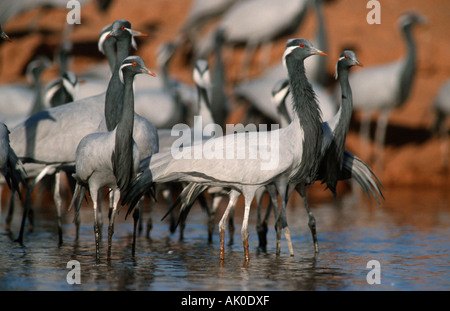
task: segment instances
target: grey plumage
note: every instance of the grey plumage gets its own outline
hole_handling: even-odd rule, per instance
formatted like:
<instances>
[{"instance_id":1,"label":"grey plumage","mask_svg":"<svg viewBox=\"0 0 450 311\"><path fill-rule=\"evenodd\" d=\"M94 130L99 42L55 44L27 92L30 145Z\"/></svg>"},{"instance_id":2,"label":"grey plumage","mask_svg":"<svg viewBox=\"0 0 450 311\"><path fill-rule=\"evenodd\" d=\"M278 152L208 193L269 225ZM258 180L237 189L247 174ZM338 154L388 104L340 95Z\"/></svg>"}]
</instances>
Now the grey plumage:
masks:
<instances>
[{"instance_id":1,"label":"grey plumage","mask_svg":"<svg viewBox=\"0 0 450 311\"><path fill-rule=\"evenodd\" d=\"M352 115L353 104L352 95L352 90L350 86L348 77L350 68L353 66L359 66L360 64L354 52L346 50L341 54L337 64L337 77L341 86L341 105L335 117L326 123L337 125L333 128L333 138L326 151L318 174L323 174L323 179L327 186L332 192L335 197L336 195L336 187L340 171L342 170L342 161L344 153L346 139L349 128Z\"/></svg>"},{"instance_id":2,"label":"grey plumage","mask_svg":"<svg viewBox=\"0 0 450 311\"><path fill-rule=\"evenodd\" d=\"M398 60L388 63L370 67L365 67L350 74L349 79L353 89L353 103L355 110L360 110L363 114L361 129L361 135L363 140L367 141L369 137L369 122L372 113L376 111L380 112L377 122L377 127L375 139L379 153L384 146L388 118L392 110L397 108L404 104L410 95L414 80L416 69L416 47L413 37L413 27L426 21L423 16L415 12L408 12L399 17L399 26L405 41L407 49L406 54ZM337 88L335 92L336 96L340 96L340 92ZM381 154L377 154L375 158L382 159Z\"/></svg>"},{"instance_id":3,"label":"grey plumage","mask_svg":"<svg viewBox=\"0 0 450 311\"><path fill-rule=\"evenodd\" d=\"M79 82L77 76L72 72L66 71L60 77L56 78L48 83L45 88L44 93L44 104L47 108L49 107L53 107L72 102L77 99L77 95L78 85Z\"/></svg>"},{"instance_id":4,"label":"grey plumage","mask_svg":"<svg viewBox=\"0 0 450 311\"><path fill-rule=\"evenodd\" d=\"M121 118L122 114L122 106L124 89L124 85L119 76L121 72L119 69L124 59L128 56L131 45L132 36L131 23L125 20L116 20L112 25L111 32L106 36L116 38L117 51L115 64L112 72L112 76L109 82L106 94L105 105L105 115L106 127L108 131L113 130Z\"/></svg>"},{"instance_id":5,"label":"grey plumage","mask_svg":"<svg viewBox=\"0 0 450 311\"><path fill-rule=\"evenodd\" d=\"M244 44L246 48L243 59L240 73L241 77L246 77L250 62L257 47L264 44L270 46L270 42L278 37L283 35L292 34L299 26L302 21L307 9L307 1L303 0L244 0L236 3L227 10L216 29L223 29L225 42L228 45ZM198 44L196 55L199 57L206 57L212 50L214 46L214 31ZM267 55L265 61L267 62Z\"/></svg>"},{"instance_id":6,"label":"grey plumage","mask_svg":"<svg viewBox=\"0 0 450 311\"><path fill-rule=\"evenodd\" d=\"M224 43L224 32L220 29L216 31L215 38L215 48L214 46L215 63L213 75L212 79L211 100L211 112L215 122L221 126L223 126L230 110L228 99L225 91L226 83L226 77L224 63L222 55L222 47Z\"/></svg>"},{"instance_id":7,"label":"grey plumage","mask_svg":"<svg viewBox=\"0 0 450 311\"><path fill-rule=\"evenodd\" d=\"M229 215L230 209L241 192L245 199L245 208L243 225L241 230L246 260L249 260L248 245L248 219L251 202L257 189L282 177L289 180L293 173L302 169L301 155L308 148L314 148L314 145L306 145L303 139L305 131L304 126L299 120L300 115L306 115L305 122L312 122L308 117L313 114L312 120L320 119L320 113L316 102L305 104L305 99L295 98L294 104L298 113L294 121L289 127L265 133L261 132L231 134L213 139L209 141L216 151L223 154L228 151L228 158L224 159L192 158L173 158L170 152L156 154L150 159L149 164L142 173L138 174L124 198L122 204L130 204L129 213L140 198L148 189L154 183L173 181L183 181L222 187L231 189L229 205L219 225L222 238L223 224ZM276 145L289 146L278 160L278 164L265 170L257 170L262 164L260 159L248 157L241 158L237 156L237 147L247 146L249 148L264 148L263 150L277 149ZM296 65L305 58L315 54L325 54L312 46L309 41L302 39L288 41L285 56L289 65ZM184 153L193 155L197 145L183 149ZM309 88L305 83L301 83L298 87ZM300 70L290 74L300 74L306 79ZM224 250L221 246L221 257L223 260ZM286 189L279 189L280 193ZM309 181L308 175L304 178ZM308 169L308 174L313 174ZM308 131L309 135L314 131ZM223 241L221 237L221 245Z\"/></svg>"},{"instance_id":8,"label":"grey plumage","mask_svg":"<svg viewBox=\"0 0 450 311\"><path fill-rule=\"evenodd\" d=\"M0 171L4 178L7 184L11 190L17 192L21 198L20 191L20 185L22 184L25 188L27 187L26 176L26 172L21 161L20 161L12 148L11 149L9 138L9 131L7 127L4 123L0 123Z\"/></svg>"},{"instance_id":9,"label":"grey plumage","mask_svg":"<svg viewBox=\"0 0 450 311\"><path fill-rule=\"evenodd\" d=\"M98 95L86 98L60 106L44 110L31 116L12 130L10 137L12 146L18 156L25 164L42 164L44 168L43 172L51 172L58 171L63 167L75 166L75 159L76 149L82 138L89 134L100 131L106 131L105 110L105 92ZM135 114L133 135L142 156L149 156L158 150L158 140L156 128L147 120ZM21 226L21 232L20 236L23 236L23 226ZM26 218L27 210L26 210L23 218Z\"/></svg>"},{"instance_id":10,"label":"grey plumage","mask_svg":"<svg viewBox=\"0 0 450 311\"><path fill-rule=\"evenodd\" d=\"M0 96L0 121L8 125L8 126L12 131L15 126L27 118L28 116L45 108L42 96L43 92L43 88L41 78L42 73L52 64L46 56L38 56L28 63L26 70L26 77L29 83L25 84L14 83L10 84L4 84L0 86L0 92L2 96Z\"/></svg>"},{"instance_id":11,"label":"grey plumage","mask_svg":"<svg viewBox=\"0 0 450 311\"><path fill-rule=\"evenodd\" d=\"M137 56L129 56L123 62L119 69L121 72L121 80L124 85L122 116L117 125L113 130L106 132L100 132L89 134L81 140L77 148L75 164L77 172L73 175L80 187L88 188L94 205L95 220L97 218L97 198L98 192L101 188L106 187L111 188L114 195L114 203L109 226L107 255L109 259L111 252L111 240L113 232L114 220L116 210L120 195L128 186L129 182L139 167L140 156L138 147L132 138L133 130L134 113L133 80L136 74L143 73L154 75L150 70L146 68L142 59ZM96 242L96 248L97 260L99 256L98 239L99 230L97 222L95 226ZM80 196L85 193L79 192ZM74 203L75 195L71 205Z\"/></svg>"},{"instance_id":12,"label":"grey plumage","mask_svg":"<svg viewBox=\"0 0 450 311\"><path fill-rule=\"evenodd\" d=\"M304 131L303 135L304 145L308 147L303 150L301 163L295 171L290 176L289 181L297 184L300 180L310 184L314 182L319 163L316 161L310 161L306 159L318 159L320 155L323 134L320 110L317 102L316 97L311 85L305 77L305 69L303 61L304 60L302 50L309 49L309 45L302 40L294 39L287 42L285 53L283 57L289 75L290 87L294 102L293 109Z\"/></svg>"},{"instance_id":13,"label":"grey plumage","mask_svg":"<svg viewBox=\"0 0 450 311\"><path fill-rule=\"evenodd\" d=\"M356 180L369 197L371 194L378 204L383 196L380 182L376 176L366 164L345 149L345 141L352 112L352 101L351 90L348 80L348 72L350 67L359 64L355 54L351 51L344 51L339 58L337 65L340 83L343 90L341 107L336 115L330 121L322 123L325 136L320 156L317 160L320 164L316 179L326 184L335 197L337 181L352 178ZM288 97L290 85L287 80L282 80L273 86L272 95L274 104L279 108L283 124L288 124L292 122L286 108L285 102ZM291 182L286 196L280 194L284 209L291 191L295 188L303 199L309 219L308 223L311 231L316 253L318 248L315 219L310 209L306 196L306 182L299 183ZM180 212L183 217L189 212L190 207L194 202L196 195L205 189L205 185L199 185L190 184L180 195L176 203L181 203ZM287 229L287 220L283 209L276 224L277 234L277 252L279 252L279 241L280 229ZM260 244L264 246L265 236L264 230L258 229ZM278 205L277 201L271 200L275 202L274 206ZM288 245L291 251L293 246Z\"/></svg>"}]
</instances>

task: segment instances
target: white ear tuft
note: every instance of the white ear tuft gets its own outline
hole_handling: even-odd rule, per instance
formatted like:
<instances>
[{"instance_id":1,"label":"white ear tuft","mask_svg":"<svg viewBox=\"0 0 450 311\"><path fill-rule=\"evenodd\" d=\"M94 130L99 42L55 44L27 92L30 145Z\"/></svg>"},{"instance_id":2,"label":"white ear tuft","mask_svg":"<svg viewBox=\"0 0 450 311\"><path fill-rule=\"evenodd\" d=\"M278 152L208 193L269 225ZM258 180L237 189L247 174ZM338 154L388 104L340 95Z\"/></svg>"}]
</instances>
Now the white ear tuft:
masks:
<instances>
[{"instance_id":1,"label":"white ear tuft","mask_svg":"<svg viewBox=\"0 0 450 311\"><path fill-rule=\"evenodd\" d=\"M128 66L130 66L133 64L129 63L128 64L124 64L120 67L119 72L119 78L122 84L124 84L123 71L122 72L123 68L124 68Z\"/></svg>"},{"instance_id":2,"label":"white ear tuft","mask_svg":"<svg viewBox=\"0 0 450 311\"><path fill-rule=\"evenodd\" d=\"M282 58L284 67L287 71L286 61L286 58L292 51L298 47L299 46L289 46L291 47L287 47L284 52Z\"/></svg>"}]
</instances>

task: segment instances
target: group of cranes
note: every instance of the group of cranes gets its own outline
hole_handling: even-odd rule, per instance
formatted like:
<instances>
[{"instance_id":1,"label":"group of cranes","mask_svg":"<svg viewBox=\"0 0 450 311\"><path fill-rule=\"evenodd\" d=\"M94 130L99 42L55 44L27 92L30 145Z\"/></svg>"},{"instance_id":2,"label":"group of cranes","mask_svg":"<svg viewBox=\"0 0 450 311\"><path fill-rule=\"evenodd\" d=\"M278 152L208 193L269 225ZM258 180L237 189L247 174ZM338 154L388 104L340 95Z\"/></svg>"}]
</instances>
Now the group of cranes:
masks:
<instances>
[{"instance_id":1,"label":"group of cranes","mask_svg":"<svg viewBox=\"0 0 450 311\"><path fill-rule=\"evenodd\" d=\"M354 52L345 49L336 63L339 94L334 99L323 90L324 61L315 67L318 71L309 71L306 60L323 58L325 32L320 0L314 1L318 25L317 46L306 39L289 39L279 63L261 79L244 81L234 88L233 95L247 99L283 126L276 130L205 136L182 147L182 154L191 156L174 157L173 148L174 139L169 130L173 125L188 121L182 92L190 93L188 101L199 103L190 114L202 117L204 123L223 126L229 108L223 88L225 78L221 47L243 42L248 46L241 73L246 78L251 56L258 45L269 44L276 37L294 32L302 21L308 5L306 1L283 0L283 6L277 1L253 1L211 1L209 9L203 12L192 12L182 31L191 38L204 21L219 14L224 14L219 26L205 40L205 46L198 41L193 79L197 87L186 88L169 77L168 64L180 41L176 40L163 46L158 53L159 72L155 75L140 56L129 56L130 47L135 46L134 37L143 34L131 29L131 23L125 20L117 20L103 29L99 37L99 49L108 59L110 74L100 79L99 93L76 100L74 96L56 89L47 91L60 105L34 112L11 130L0 128L2 171L13 192L17 191L19 181L27 188L23 217L18 241L23 242L24 225L31 207L30 196L35 184L46 175L55 174L55 205L60 215L59 174L63 171L75 179L76 185L70 206L75 205L75 214L79 212L84 197L89 191L94 211L94 232L96 244L96 259L100 258L101 217L99 192L106 187L110 192L110 211L106 254L110 259L116 213L122 206L129 205L128 216L148 192L173 182L183 188L176 202L181 203L179 223L183 224L193 202L207 192L213 197L228 197L228 204L219 224L221 260L225 257L224 238L226 226L240 195L244 195L244 215L241 232L245 261L250 259L248 223L252 201L257 198L260 246L266 245L267 219L273 209L277 236L277 253L280 253L281 234L283 230L292 256L293 250L286 212L289 197L295 189L303 199L315 252L319 251L315 221L306 196L307 187L319 180L336 196L338 181L354 178L367 194L378 201L383 197L381 183L366 163L344 148L354 106L363 109L357 104L368 101L360 96L370 97L375 109L382 100L385 109L402 104L410 92L415 70L415 48L412 36L412 25L423 22L423 18L415 13L402 16L400 22L408 47L408 55L404 61L375 69L393 89L384 99L358 84L370 81L374 76L367 67L350 74L350 67L360 65ZM65 86L65 90L76 88L77 77L65 70L52 86ZM262 149L276 156L276 165L262 170L264 159L249 154L259 155ZM142 73L160 78L154 89L149 88L146 80L137 80L133 87L135 76ZM214 75L210 78L208 63L202 59L215 48L216 61ZM261 196L268 191L271 201L263 221L260 217ZM138 112L139 103L148 103L158 108L143 117ZM206 145L216 155L227 155L221 158L200 156L196 152ZM248 15L257 14L267 25L263 30L251 28L257 26ZM437 99L436 108L442 115L446 110L442 99ZM386 113L380 124L385 128L378 131L377 138L385 135ZM282 22L275 28L269 19L274 17ZM135 222L142 214L139 206L134 212ZM209 221L217 210L214 199ZM33 181L29 186L25 180L25 172ZM237 20L252 22L243 27ZM62 243L62 231L59 223L59 238ZM195 138L194 128L190 128L190 136ZM264 18L257 8L264 8ZM19 170L11 176L13 166ZM2 39L10 39L2 32ZM245 157L238 153L245 149ZM289 14L280 19L280 13Z\"/></svg>"},{"instance_id":2,"label":"group of cranes","mask_svg":"<svg viewBox=\"0 0 450 311\"><path fill-rule=\"evenodd\" d=\"M197 157L175 158L170 151L157 153L149 159L127 192L122 203L131 205L128 214L144 194L155 184L176 181L194 184L193 190L185 191L186 195L181 201L186 202L192 201L193 193L200 194L195 188L196 184L203 190L207 187L220 187L228 189L229 203L219 224L221 252L221 259L224 259L224 236L225 226L230 213L238 197L242 194L245 200L244 218L241 232L245 254L245 259L249 261L248 234L248 218L252 201L258 189L273 184L283 203L277 218L277 228L285 230L291 254L293 254L285 211L287 198L289 194L289 185L295 186L300 185L304 186L312 184L317 180L323 180L331 190L335 191L337 181L343 176L352 176L351 171L343 174L343 165L345 138L351 115L351 94L348 83L341 82L345 91L342 98L346 101L333 119L328 122L322 123L314 92L306 77L303 61L309 56L317 54L326 55L325 53L317 49L305 38L288 40L283 58L289 74L290 88L293 98L294 117L289 126L270 132L271 139L260 139L269 136L267 132L229 134L225 136L213 138L207 141L217 154L232 155L226 158L201 158ZM239 158L237 152L239 145L249 152L255 148L269 150L276 150L279 154L278 164L268 170L261 170L262 159L249 157ZM358 63L352 52L345 52L339 62L350 61L348 65L339 65L340 80L348 79L345 70ZM368 184L375 187L377 192L381 193L370 172L362 177L368 180L373 179ZM183 153L194 154L197 145L183 147ZM311 223L313 235L315 238L315 229ZM300 191L305 199L304 190ZM316 250L319 249L315 241Z\"/></svg>"}]
</instances>

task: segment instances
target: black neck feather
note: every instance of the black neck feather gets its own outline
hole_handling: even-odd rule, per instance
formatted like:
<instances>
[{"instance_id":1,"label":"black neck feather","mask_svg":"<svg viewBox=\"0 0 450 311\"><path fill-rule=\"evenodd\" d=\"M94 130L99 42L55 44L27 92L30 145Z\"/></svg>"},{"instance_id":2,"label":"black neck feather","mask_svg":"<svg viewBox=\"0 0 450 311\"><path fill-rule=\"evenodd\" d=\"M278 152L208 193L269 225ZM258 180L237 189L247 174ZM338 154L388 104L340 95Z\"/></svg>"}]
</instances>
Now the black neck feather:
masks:
<instances>
[{"instance_id":1,"label":"black neck feather","mask_svg":"<svg viewBox=\"0 0 450 311\"><path fill-rule=\"evenodd\" d=\"M341 105L339 109L339 119L333 133L333 139L324 154L319 171L319 179L326 183L328 188L330 189L334 196L336 196L336 189L337 183L341 174L345 149L346 136L347 136L352 114L352 93L348 78L349 67L343 67L344 65L338 63L338 72L339 82L341 86Z\"/></svg>"},{"instance_id":2,"label":"black neck feather","mask_svg":"<svg viewBox=\"0 0 450 311\"><path fill-rule=\"evenodd\" d=\"M105 105L105 118L107 130L110 131L114 129L118 123L122 115L123 99L124 86L119 77L119 70L121 66L124 59L128 56L131 45L131 38L124 40L123 39L117 40L117 54L115 67L106 92Z\"/></svg>"},{"instance_id":3,"label":"black neck feather","mask_svg":"<svg viewBox=\"0 0 450 311\"><path fill-rule=\"evenodd\" d=\"M117 184L122 192L126 189L134 173L133 170L133 138L134 116L134 105L133 82L133 76L132 76L124 72L124 85L123 104L122 115L119 122L118 122L115 135L115 148L112 156L113 170L117 180Z\"/></svg>"},{"instance_id":4,"label":"black neck feather","mask_svg":"<svg viewBox=\"0 0 450 311\"><path fill-rule=\"evenodd\" d=\"M398 105L403 104L407 99L410 93L412 87L416 64L416 50L412 35L412 29L413 25L408 25L403 30L407 46L408 51L406 60L404 68L400 78L400 92Z\"/></svg>"},{"instance_id":5,"label":"black neck feather","mask_svg":"<svg viewBox=\"0 0 450 311\"><path fill-rule=\"evenodd\" d=\"M293 110L297 117L301 127L304 133L302 158L300 165L295 173L291 177L291 182L305 182L308 184L314 182L316 177L318 168L323 134L321 114L319 107L317 103L316 96L311 85L308 81L305 74L305 68L302 60L298 60L293 57L286 59L290 83L290 88L293 99Z\"/></svg>"}]
</instances>

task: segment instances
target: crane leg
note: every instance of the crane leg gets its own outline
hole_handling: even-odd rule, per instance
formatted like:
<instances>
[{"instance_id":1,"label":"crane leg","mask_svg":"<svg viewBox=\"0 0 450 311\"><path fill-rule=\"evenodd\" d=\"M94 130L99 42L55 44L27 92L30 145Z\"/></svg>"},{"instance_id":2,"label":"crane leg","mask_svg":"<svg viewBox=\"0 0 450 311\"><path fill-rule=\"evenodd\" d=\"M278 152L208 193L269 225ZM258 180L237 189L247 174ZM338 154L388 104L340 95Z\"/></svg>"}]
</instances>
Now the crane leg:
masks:
<instances>
[{"instance_id":1,"label":"crane leg","mask_svg":"<svg viewBox=\"0 0 450 311\"><path fill-rule=\"evenodd\" d=\"M109 260L111 257L112 237L114 232L114 223L117 210L117 206L120 198L120 190L114 190L113 193L113 207L111 212L111 216L109 220L108 234L107 249L107 259Z\"/></svg>"},{"instance_id":2,"label":"crane leg","mask_svg":"<svg viewBox=\"0 0 450 311\"><path fill-rule=\"evenodd\" d=\"M62 223L62 216L61 212L62 204L62 198L60 192L60 178L61 172L57 171L55 174L54 196L53 196L55 204L57 215L58 236L58 245L61 246L63 242Z\"/></svg>"},{"instance_id":3,"label":"crane leg","mask_svg":"<svg viewBox=\"0 0 450 311\"><path fill-rule=\"evenodd\" d=\"M281 184L277 184L277 189L281 199L281 203L282 203L280 212L277 218L275 227L277 232L277 243L276 254L280 254L281 244L281 230L283 230L285 235L286 240L288 244L288 247L290 252L290 256L294 256L293 248L290 233L287 222L286 209L287 202L292 189L288 188L288 187Z\"/></svg>"},{"instance_id":4,"label":"crane leg","mask_svg":"<svg viewBox=\"0 0 450 311\"><path fill-rule=\"evenodd\" d=\"M17 239L15 241L21 243L19 244L23 244L23 238L26 219L26 218L30 217L32 218L31 196L31 194L36 184L53 168L49 166L46 166L37 176L29 186L26 192L26 196L24 210L22 217L21 225L19 235ZM30 223L30 226L32 226L32 219L29 219Z\"/></svg>"},{"instance_id":5,"label":"crane leg","mask_svg":"<svg viewBox=\"0 0 450 311\"><path fill-rule=\"evenodd\" d=\"M234 214L236 201L232 206L231 206L229 219L228 223L229 239L229 245L233 245L234 241L234 234L235 230L234 221Z\"/></svg>"},{"instance_id":6,"label":"crane leg","mask_svg":"<svg viewBox=\"0 0 450 311\"><path fill-rule=\"evenodd\" d=\"M256 228L258 235L259 244L258 248L264 250L264 252L267 244L265 233L267 230L267 224L264 225L266 225L265 229L261 217L261 211L262 199L264 192L259 190L256 194L257 210L257 221ZM270 208L270 202L268 208Z\"/></svg>"},{"instance_id":7,"label":"crane leg","mask_svg":"<svg viewBox=\"0 0 450 311\"><path fill-rule=\"evenodd\" d=\"M133 218L134 222L133 231L132 250L132 254L133 258L135 256L136 240L136 230L137 224L139 217L139 212L136 208L133 213Z\"/></svg>"},{"instance_id":8,"label":"crane leg","mask_svg":"<svg viewBox=\"0 0 450 311\"><path fill-rule=\"evenodd\" d=\"M11 192L9 206L8 213L6 217L5 224L6 231L10 231L10 226L11 224L14 211L15 203L15 194L16 190L12 190Z\"/></svg>"},{"instance_id":9,"label":"crane leg","mask_svg":"<svg viewBox=\"0 0 450 311\"><path fill-rule=\"evenodd\" d=\"M139 224L141 218L142 218L143 198L143 197L139 200L137 208L134 209L133 214L133 229L132 248L132 256L136 255L135 254L136 238L138 230L140 233Z\"/></svg>"},{"instance_id":10,"label":"crane leg","mask_svg":"<svg viewBox=\"0 0 450 311\"><path fill-rule=\"evenodd\" d=\"M377 152L375 154L375 159L378 164L378 168L381 169L383 168L383 152L385 143L386 133L389 115L390 115L390 111L382 111L377 121L377 126L375 138L376 144L376 148Z\"/></svg>"},{"instance_id":11,"label":"crane leg","mask_svg":"<svg viewBox=\"0 0 450 311\"><path fill-rule=\"evenodd\" d=\"M264 189L269 193L270 199L264 218L261 222L260 210L258 211L257 226L257 230L259 241L259 248L265 251L267 244L268 218L270 217L270 212L274 206L274 212L277 216L277 210L278 206L276 189L269 185ZM258 209L260 209L261 205L259 201Z\"/></svg>"},{"instance_id":12,"label":"crane leg","mask_svg":"<svg viewBox=\"0 0 450 311\"><path fill-rule=\"evenodd\" d=\"M315 218L311 211L307 200L306 191L306 186L302 184L301 186L300 184L296 186L296 189L299 194L303 199L305 208L309 217L308 224L309 227L312 235L315 252L317 254L319 251L316 229L316 223Z\"/></svg>"},{"instance_id":13,"label":"crane leg","mask_svg":"<svg viewBox=\"0 0 450 311\"><path fill-rule=\"evenodd\" d=\"M222 197L221 195L214 195L212 201L212 205L211 212L209 216L208 225L208 242L211 243L212 241L213 231L214 233L215 219L216 213L219 207Z\"/></svg>"},{"instance_id":14,"label":"crane leg","mask_svg":"<svg viewBox=\"0 0 450 311\"><path fill-rule=\"evenodd\" d=\"M150 204L149 213L149 217L147 221L146 237L149 238L150 238L150 231L151 231L153 226L152 217L151 215L153 211L153 208L156 203L157 202L152 201Z\"/></svg>"},{"instance_id":15,"label":"crane leg","mask_svg":"<svg viewBox=\"0 0 450 311\"><path fill-rule=\"evenodd\" d=\"M225 239L225 228L228 217L233 205L234 205L238 198L240 194L239 192L235 190L231 190L229 194L229 202L225 211L219 223L220 245L220 258L222 262L224 260L225 248L224 237Z\"/></svg>"},{"instance_id":16,"label":"crane leg","mask_svg":"<svg viewBox=\"0 0 450 311\"><path fill-rule=\"evenodd\" d=\"M99 263L100 261L100 240L101 232L99 223L98 202L98 189L95 189L95 190L91 188L90 190L91 196L93 202L94 216L94 232L95 238L96 258L96 262Z\"/></svg>"},{"instance_id":17,"label":"crane leg","mask_svg":"<svg viewBox=\"0 0 450 311\"><path fill-rule=\"evenodd\" d=\"M253 201L254 194L252 195L245 195L245 205L243 222L241 230L241 233L243 244L245 256L245 261L248 262L250 258L249 253L249 246L248 239L249 235L248 230L248 224L249 216L251 205L252 199Z\"/></svg>"}]
</instances>

